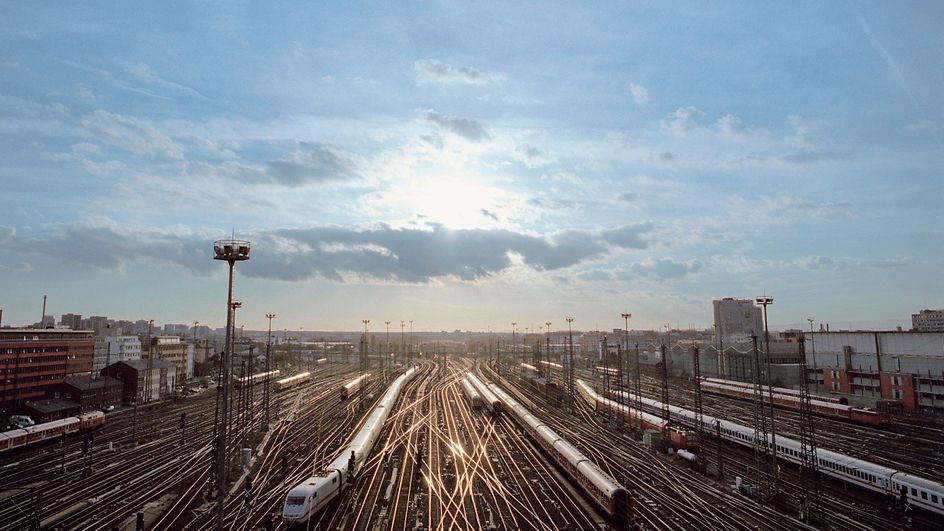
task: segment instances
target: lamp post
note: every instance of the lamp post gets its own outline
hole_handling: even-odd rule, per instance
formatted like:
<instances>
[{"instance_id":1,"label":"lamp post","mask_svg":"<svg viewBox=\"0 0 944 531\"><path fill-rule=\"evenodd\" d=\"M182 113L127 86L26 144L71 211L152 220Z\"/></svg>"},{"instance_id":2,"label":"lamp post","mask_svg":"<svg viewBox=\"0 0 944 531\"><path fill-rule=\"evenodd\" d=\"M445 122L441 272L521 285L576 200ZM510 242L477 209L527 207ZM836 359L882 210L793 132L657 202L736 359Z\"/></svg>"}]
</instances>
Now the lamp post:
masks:
<instances>
[{"instance_id":1,"label":"lamp post","mask_svg":"<svg viewBox=\"0 0 944 531\"><path fill-rule=\"evenodd\" d=\"M219 240L214 243L214 259L228 262L228 279L227 322L225 344L221 359L223 369L221 394L219 394L221 415L219 421L217 449L217 528L222 529L224 524L225 508L227 449L227 427L229 416L229 393L231 381L232 343L233 336L232 329L234 323L233 294L233 279L235 262L248 260L250 256L250 242L238 240L232 238L228 240Z\"/></svg>"},{"instance_id":2,"label":"lamp post","mask_svg":"<svg viewBox=\"0 0 944 531\"><path fill-rule=\"evenodd\" d=\"M370 320L368 319L362 319L362 323L364 324L364 336L361 343L361 372L366 372L368 366L367 359L367 341L368 327Z\"/></svg>"},{"instance_id":3,"label":"lamp post","mask_svg":"<svg viewBox=\"0 0 944 531\"><path fill-rule=\"evenodd\" d=\"M404 335L405 321L401 319L400 324L401 329L400 348L400 356L402 362L405 342L404 344Z\"/></svg>"},{"instance_id":4,"label":"lamp post","mask_svg":"<svg viewBox=\"0 0 944 531\"><path fill-rule=\"evenodd\" d=\"M810 326L810 331L811 355L814 371L814 388L818 391L819 374L816 373L817 365L816 367L815 348L815 340L813 334L813 328L814 318L806 318Z\"/></svg>"},{"instance_id":5,"label":"lamp post","mask_svg":"<svg viewBox=\"0 0 944 531\"><path fill-rule=\"evenodd\" d=\"M775 424L773 395L771 377L771 360L769 336L767 313L767 306L773 304L773 297L765 295L756 297L756 303L763 307L765 341L766 365L766 381L768 392L771 435L772 464L774 471L773 491L777 489L777 484L779 480L779 467L777 463L776 429Z\"/></svg>"},{"instance_id":6,"label":"lamp post","mask_svg":"<svg viewBox=\"0 0 944 531\"><path fill-rule=\"evenodd\" d=\"M517 322L512 322L512 332L513 336L512 345L512 356L511 358L513 363L516 359L517 352L516 345L516 328Z\"/></svg>"},{"instance_id":7,"label":"lamp post","mask_svg":"<svg viewBox=\"0 0 944 531\"><path fill-rule=\"evenodd\" d=\"M569 358L567 371L567 377L568 393L571 399L573 399L574 389L574 358L573 351L572 328L572 323L574 319L571 317L564 318L568 324L568 358Z\"/></svg>"},{"instance_id":8,"label":"lamp post","mask_svg":"<svg viewBox=\"0 0 944 531\"><path fill-rule=\"evenodd\" d=\"M269 380L269 373L271 369L270 361L271 353L271 339L272 321L277 315L273 313L267 313L266 317L268 321L268 327L266 349L265 381L264 396L264 424L263 431L267 431L270 424L270 412L269 405L270 401Z\"/></svg>"},{"instance_id":9,"label":"lamp post","mask_svg":"<svg viewBox=\"0 0 944 531\"><path fill-rule=\"evenodd\" d=\"M628 321L631 317L631 313L625 312L620 314L624 321L624 341L626 346L626 350L630 349L629 348L628 335ZM621 393L625 391L623 381L623 377L621 374L619 385ZM638 364L634 363L634 370L638 370Z\"/></svg>"},{"instance_id":10,"label":"lamp post","mask_svg":"<svg viewBox=\"0 0 944 531\"><path fill-rule=\"evenodd\" d=\"M385 321L386 330L385 337L385 350L383 354L382 361L383 365L384 379L386 382L387 373L387 365L389 354L389 346L390 348L389 339L389 329L390 321Z\"/></svg>"},{"instance_id":11,"label":"lamp post","mask_svg":"<svg viewBox=\"0 0 944 531\"><path fill-rule=\"evenodd\" d=\"M412 365L413 361L413 320L409 320L410 327L409 346L409 356L410 362Z\"/></svg>"}]
</instances>

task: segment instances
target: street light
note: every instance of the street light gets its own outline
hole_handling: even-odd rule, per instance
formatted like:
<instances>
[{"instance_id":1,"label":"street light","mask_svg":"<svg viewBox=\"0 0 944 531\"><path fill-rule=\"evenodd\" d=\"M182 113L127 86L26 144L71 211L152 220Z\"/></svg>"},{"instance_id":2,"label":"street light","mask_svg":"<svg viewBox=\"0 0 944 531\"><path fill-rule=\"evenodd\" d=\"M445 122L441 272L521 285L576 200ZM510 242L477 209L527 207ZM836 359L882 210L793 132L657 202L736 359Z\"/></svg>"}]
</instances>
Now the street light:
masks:
<instances>
[{"instance_id":1,"label":"street light","mask_svg":"<svg viewBox=\"0 0 944 531\"><path fill-rule=\"evenodd\" d=\"M568 392L572 401L574 390L574 360L573 351L572 328L572 323L574 319L571 317L564 318L568 324L568 351L569 349L568 357L569 359L567 376Z\"/></svg>"},{"instance_id":2,"label":"street light","mask_svg":"<svg viewBox=\"0 0 944 531\"><path fill-rule=\"evenodd\" d=\"M779 467L777 464L777 453L774 405L771 375L771 360L769 336L767 313L767 306L773 304L773 297L765 295L756 297L756 303L763 307L766 361L766 382L768 391L771 434L771 444L772 456L771 460L774 470L774 491L777 487L777 483L779 480Z\"/></svg>"},{"instance_id":3,"label":"street light","mask_svg":"<svg viewBox=\"0 0 944 531\"><path fill-rule=\"evenodd\" d=\"M815 340L813 334L813 328L814 318L806 318L810 326L810 332L811 356L813 364L814 372L814 387L818 392L818 387L819 375L816 371L817 367L816 365L815 350Z\"/></svg>"},{"instance_id":4,"label":"street light","mask_svg":"<svg viewBox=\"0 0 944 531\"><path fill-rule=\"evenodd\" d=\"M231 379L232 329L234 317L233 300L233 279L235 262L250 260L250 242L232 238L228 240L219 240L214 243L214 259L228 262L229 268L227 310L227 322L225 344L221 357L223 372L221 395L219 393L221 417L217 443L217 487L218 491L217 528L222 529L224 523L226 488L227 436L227 427L229 415L229 391Z\"/></svg>"},{"instance_id":5,"label":"street light","mask_svg":"<svg viewBox=\"0 0 944 531\"><path fill-rule=\"evenodd\" d=\"M266 317L268 321L268 326L266 350L266 355L264 399L265 400L264 409L264 430L268 429L270 422L269 397L269 375L271 368L270 362L271 352L271 340L272 320L276 317L276 313L266 313Z\"/></svg>"},{"instance_id":6,"label":"street light","mask_svg":"<svg viewBox=\"0 0 944 531\"><path fill-rule=\"evenodd\" d=\"M624 320L624 334L626 349L629 350L628 333L628 320L632 317L631 313L627 312L622 312L621 316ZM621 392L625 392L623 381L623 376L621 373L619 386ZM638 352L634 364L634 370L637 371L636 378L638 378Z\"/></svg>"},{"instance_id":7,"label":"street light","mask_svg":"<svg viewBox=\"0 0 944 531\"><path fill-rule=\"evenodd\" d=\"M384 375L384 379L386 380L386 376L387 365L389 353L389 329L390 321L385 321L386 330L385 343L385 350L383 354L382 359Z\"/></svg>"}]
</instances>

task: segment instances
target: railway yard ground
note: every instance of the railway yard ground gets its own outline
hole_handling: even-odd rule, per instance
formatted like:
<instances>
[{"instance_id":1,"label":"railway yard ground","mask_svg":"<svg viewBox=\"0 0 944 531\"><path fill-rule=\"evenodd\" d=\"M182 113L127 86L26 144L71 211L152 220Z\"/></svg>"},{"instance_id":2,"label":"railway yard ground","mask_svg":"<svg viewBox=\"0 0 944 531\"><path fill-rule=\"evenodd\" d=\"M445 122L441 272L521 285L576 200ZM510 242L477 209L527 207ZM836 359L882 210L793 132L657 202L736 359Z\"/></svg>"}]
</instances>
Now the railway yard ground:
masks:
<instances>
[{"instance_id":1,"label":"railway yard ground","mask_svg":"<svg viewBox=\"0 0 944 531\"><path fill-rule=\"evenodd\" d=\"M775 497L759 501L735 488L736 477L746 484L755 482L754 452L703 433L698 439L697 463L646 446L632 421L597 412L579 397L561 399L530 385L507 364L498 365L456 356L416 360L417 374L405 385L369 456L342 494L295 528L325 530L548 529L941 529L944 517L918 510L904 510L891 500L821 476L819 483L822 520L806 523L797 518L796 501L809 490L795 465L782 463ZM214 388L194 396L108 412L105 425L94 432L90 451L84 452L82 434L10 451L0 458L0 529L133 529L139 517L147 529L213 529L220 528L214 462L217 392ZM351 363L314 367L310 380L270 396L268 429L262 392L255 390L231 422L230 467L221 528L232 530L289 529L280 516L288 490L326 467L353 438L398 371L372 371L373 376L356 394L341 400L339 389L362 373ZM941 428L898 421L883 429L816 417L816 445L937 481L944 476L944 432ZM631 493L632 511L624 521L608 515L547 449L507 413L473 407L460 382L470 372L497 385ZM703 393L704 413L750 426L754 406L748 401ZM672 405L693 407L694 383L673 380L669 394ZM800 418L796 412L777 409L777 434L798 438ZM644 395L659 400L659 381L644 375L641 387ZM599 387L599 379L584 373L585 380Z\"/></svg>"}]
</instances>

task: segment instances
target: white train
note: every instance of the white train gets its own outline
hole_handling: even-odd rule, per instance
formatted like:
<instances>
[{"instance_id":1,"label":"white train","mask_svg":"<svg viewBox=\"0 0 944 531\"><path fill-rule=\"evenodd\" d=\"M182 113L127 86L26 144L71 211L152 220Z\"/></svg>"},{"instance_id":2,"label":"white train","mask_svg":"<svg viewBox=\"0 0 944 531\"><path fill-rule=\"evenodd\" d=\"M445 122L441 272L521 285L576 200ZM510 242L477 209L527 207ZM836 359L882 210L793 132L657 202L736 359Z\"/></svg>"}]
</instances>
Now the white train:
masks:
<instances>
[{"instance_id":1,"label":"white train","mask_svg":"<svg viewBox=\"0 0 944 531\"><path fill-rule=\"evenodd\" d=\"M279 375L281 370L273 370L268 372L257 373L249 376L234 379L234 382L237 387L241 387L247 385L255 385L264 381L267 376L271 379Z\"/></svg>"},{"instance_id":2,"label":"white train","mask_svg":"<svg viewBox=\"0 0 944 531\"><path fill-rule=\"evenodd\" d=\"M818 470L822 473L862 488L890 496L903 497L913 506L944 515L944 484L825 449L817 449L816 454ZM753 447L754 429L704 414L702 430L715 434L718 423L723 438L738 444ZM802 466L801 444L797 441L778 435L776 453L779 458ZM668 405L671 420L692 427L697 426L694 412L677 406ZM661 414L662 403L642 396L641 401L645 409ZM635 401L635 395L613 391L612 394L625 403ZM766 447L771 447L769 440Z\"/></svg>"},{"instance_id":3,"label":"white train","mask_svg":"<svg viewBox=\"0 0 944 531\"><path fill-rule=\"evenodd\" d=\"M484 406L492 413L498 413L501 409L501 403L499 399L492 391L489 387L484 384L472 373L468 373L466 377L473 386L479 393Z\"/></svg>"},{"instance_id":4,"label":"white train","mask_svg":"<svg viewBox=\"0 0 944 531\"><path fill-rule=\"evenodd\" d=\"M460 381L465 394L470 403L471 407L474 409L481 409L483 404L481 395L473 386L469 381L468 378L462 378Z\"/></svg>"},{"instance_id":5,"label":"white train","mask_svg":"<svg viewBox=\"0 0 944 531\"><path fill-rule=\"evenodd\" d=\"M631 516L631 498L629 492L613 478L586 457L570 443L561 437L495 384L488 384L488 388L502 401L506 410L512 413L516 421L584 490L605 512L622 523L629 523Z\"/></svg>"},{"instance_id":6,"label":"white train","mask_svg":"<svg viewBox=\"0 0 944 531\"><path fill-rule=\"evenodd\" d=\"M310 372L303 372L287 378L281 379L275 382L274 387L276 392L283 390L310 380L311 374Z\"/></svg>"},{"instance_id":7,"label":"white train","mask_svg":"<svg viewBox=\"0 0 944 531\"><path fill-rule=\"evenodd\" d=\"M350 444L320 473L303 481L288 492L283 507L282 516L285 523L292 524L306 521L344 490L353 477L357 475L366 461L380 433L389 413L397 401L400 391L415 374L417 368L411 368L395 380L378 404L371 412Z\"/></svg>"},{"instance_id":8,"label":"white train","mask_svg":"<svg viewBox=\"0 0 944 531\"><path fill-rule=\"evenodd\" d=\"M354 395L362 389L363 387L369 380L371 373L365 373L340 388L340 399L344 400Z\"/></svg>"}]
</instances>

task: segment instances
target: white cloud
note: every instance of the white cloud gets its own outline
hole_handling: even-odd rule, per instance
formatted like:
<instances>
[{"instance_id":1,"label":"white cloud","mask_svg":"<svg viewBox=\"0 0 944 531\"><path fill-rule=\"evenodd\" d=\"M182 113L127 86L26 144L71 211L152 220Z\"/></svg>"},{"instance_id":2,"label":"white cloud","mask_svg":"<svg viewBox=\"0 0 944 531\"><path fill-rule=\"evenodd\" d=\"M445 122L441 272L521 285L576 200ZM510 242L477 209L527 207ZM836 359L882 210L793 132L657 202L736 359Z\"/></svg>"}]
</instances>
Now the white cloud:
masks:
<instances>
[{"instance_id":1,"label":"white cloud","mask_svg":"<svg viewBox=\"0 0 944 531\"><path fill-rule=\"evenodd\" d=\"M705 116L704 112L693 106L679 107L675 112L668 115L663 122L664 127L677 134L685 134L689 132L699 125L701 119Z\"/></svg>"},{"instance_id":2,"label":"white cloud","mask_svg":"<svg viewBox=\"0 0 944 531\"><path fill-rule=\"evenodd\" d=\"M636 104L642 107L648 104L650 99L648 90L645 86L634 83L631 83L629 89Z\"/></svg>"},{"instance_id":3,"label":"white cloud","mask_svg":"<svg viewBox=\"0 0 944 531\"><path fill-rule=\"evenodd\" d=\"M79 125L91 136L102 142L125 150L131 153L139 155L162 156L173 159L183 159L183 150L182 146L160 131L150 123L133 117L129 117L103 110L97 110L91 114L83 116L79 121Z\"/></svg>"},{"instance_id":4,"label":"white cloud","mask_svg":"<svg viewBox=\"0 0 944 531\"><path fill-rule=\"evenodd\" d=\"M744 133L745 129L743 121L739 117L729 114L727 114L716 121L718 127L722 134L729 136L735 136Z\"/></svg>"},{"instance_id":5,"label":"white cloud","mask_svg":"<svg viewBox=\"0 0 944 531\"><path fill-rule=\"evenodd\" d=\"M419 84L433 83L456 84L483 85L491 81L493 76L470 66L455 67L434 59L423 59L414 62L414 70Z\"/></svg>"}]
</instances>

